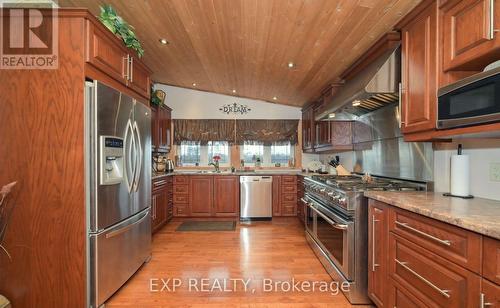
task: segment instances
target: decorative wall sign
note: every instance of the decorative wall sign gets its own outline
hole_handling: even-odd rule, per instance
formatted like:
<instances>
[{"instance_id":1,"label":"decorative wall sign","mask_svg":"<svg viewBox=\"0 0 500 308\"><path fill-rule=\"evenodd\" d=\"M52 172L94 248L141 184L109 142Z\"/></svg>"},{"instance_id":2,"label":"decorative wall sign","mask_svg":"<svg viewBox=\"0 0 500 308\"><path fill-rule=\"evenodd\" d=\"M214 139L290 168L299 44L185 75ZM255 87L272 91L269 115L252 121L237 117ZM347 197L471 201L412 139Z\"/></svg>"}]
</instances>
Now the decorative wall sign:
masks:
<instances>
[{"instance_id":1,"label":"decorative wall sign","mask_svg":"<svg viewBox=\"0 0 500 308\"><path fill-rule=\"evenodd\" d=\"M247 105L241 105L243 104L238 105L237 103L235 103L231 104L223 105L219 110L229 115L230 114L242 114L240 115L246 114L251 111L251 107L250 109Z\"/></svg>"}]
</instances>

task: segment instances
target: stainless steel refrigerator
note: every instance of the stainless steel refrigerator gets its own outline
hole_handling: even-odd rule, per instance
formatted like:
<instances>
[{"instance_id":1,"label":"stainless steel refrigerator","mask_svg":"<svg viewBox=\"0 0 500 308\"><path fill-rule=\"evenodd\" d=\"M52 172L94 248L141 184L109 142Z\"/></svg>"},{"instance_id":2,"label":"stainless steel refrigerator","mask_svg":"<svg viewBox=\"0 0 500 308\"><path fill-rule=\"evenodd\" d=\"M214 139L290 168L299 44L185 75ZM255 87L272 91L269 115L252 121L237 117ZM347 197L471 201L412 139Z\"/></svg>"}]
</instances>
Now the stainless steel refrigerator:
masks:
<instances>
[{"instance_id":1,"label":"stainless steel refrigerator","mask_svg":"<svg viewBox=\"0 0 500 308\"><path fill-rule=\"evenodd\" d=\"M87 177L87 226L88 230L87 253L88 297L89 307L99 307L129 279L151 255L151 221L150 212L151 190L151 109L130 97L98 81L86 82L85 113Z\"/></svg>"}]
</instances>

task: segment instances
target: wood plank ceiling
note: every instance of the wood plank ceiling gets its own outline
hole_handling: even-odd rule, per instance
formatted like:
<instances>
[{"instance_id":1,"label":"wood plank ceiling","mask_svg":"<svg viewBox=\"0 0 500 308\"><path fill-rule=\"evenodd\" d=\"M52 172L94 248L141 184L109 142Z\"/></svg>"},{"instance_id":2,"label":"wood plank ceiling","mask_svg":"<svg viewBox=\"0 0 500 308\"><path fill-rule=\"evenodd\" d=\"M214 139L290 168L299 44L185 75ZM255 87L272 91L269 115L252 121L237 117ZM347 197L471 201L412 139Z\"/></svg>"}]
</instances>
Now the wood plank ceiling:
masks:
<instances>
[{"instance_id":1,"label":"wood plank ceiling","mask_svg":"<svg viewBox=\"0 0 500 308\"><path fill-rule=\"evenodd\" d=\"M88 7L93 14L99 14L99 5L110 3L124 19L135 27L136 33L145 50L144 62L154 71L153 80L165 84L298 106L317 98L322 90L338 78L340 74L386 32L390 31L399 20L422 0L167 0L124 1L118 0L59 0L60 6ZM159 44L160 37L169 40L169 45ZM295 63L293 68L288 67L289 62Z\"/></svg>"}]
</instances>

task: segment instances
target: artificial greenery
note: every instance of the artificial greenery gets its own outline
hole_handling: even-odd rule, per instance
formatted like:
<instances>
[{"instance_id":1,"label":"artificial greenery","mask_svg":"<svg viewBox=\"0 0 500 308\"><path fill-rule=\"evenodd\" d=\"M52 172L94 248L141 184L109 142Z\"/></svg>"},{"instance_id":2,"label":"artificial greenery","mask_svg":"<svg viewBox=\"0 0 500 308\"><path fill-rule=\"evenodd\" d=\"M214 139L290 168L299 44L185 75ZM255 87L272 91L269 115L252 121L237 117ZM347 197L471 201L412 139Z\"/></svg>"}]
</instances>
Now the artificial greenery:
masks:
<instances>
[{"instance_id":1,"label":"artificial greenery","mask_svg":"<svg viewBox=\"0 0 500 308\"><path fill-rule=\"evenodd\" d=\"M130 25L124 21L122 17L118 16L114 8L109 5L102 5L101 8L101 12L99 18L102 23L112 32L117 35L121 37L126 46L136 51L139 57L142 57L144 53L144 50L132 29L135 29Z\"/></svg>"}]
</instances>

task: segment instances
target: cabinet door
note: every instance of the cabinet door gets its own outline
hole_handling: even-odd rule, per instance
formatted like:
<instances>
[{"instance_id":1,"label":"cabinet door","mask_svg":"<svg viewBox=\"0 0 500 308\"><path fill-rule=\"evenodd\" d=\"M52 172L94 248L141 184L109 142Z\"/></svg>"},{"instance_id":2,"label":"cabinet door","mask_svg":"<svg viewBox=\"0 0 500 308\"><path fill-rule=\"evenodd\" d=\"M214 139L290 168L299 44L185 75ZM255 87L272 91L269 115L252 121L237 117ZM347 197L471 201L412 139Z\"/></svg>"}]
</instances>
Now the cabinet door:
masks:
<instances>
[{"instance_id":1,"label":"cabinet door","mask_svg":"<svg viewBox=\"0 0 500 308\"><path fill-rule=\"evenodd\" d=\"M171 110L167 107L161 107L159 111L160 112L159 135L159 148L165 151L169 151L171 147Z\"/></svg>"},{"instance_id":2,"label":"cabinet door","mask_svg":"<svg viewBox=\"0 0 500 308\"><path fill-rule=\"evenodd\" d=\"M214 176L214 216L238 216L239 210L239 176Z\"/></svg>"},{"instance_id":3,"label":"cabinet door","mask_svg":"<svg viewBox=\"0 0 500 308\"><path fill-rule=\"evenodd\" d=\"M192 216L211 216L212 212L213 204L213 176L190 176L189 198L190 214Z\"/></svg>"},{"instance_id":4,"label":"cabinet door","mask_svg":"<svg viewBox=\"0 0 500 308\"><path fill-rule=\"evenodd\" d=\"M368 262L368 288L369 296L378 307L385 307L387 304L387 262L386 257L387 253L388 229L388 215L387 213L388 209L384 204L370 199L369 210L369 232L368 245L369 249Z\"/></svg>"},{"instance_id":5,"label":"cabinet door","mask_svg":"<svg viewBox=\"0 0 500 308\"><path fill-rule=\"evenodd\" d=\"M402 29L402 86L401 109L402 129L403 133L407 133L425 131L434 129L436 124L437 84L437 50L436 46L437 42L437 1L434 1L417 17Z\"/></svg>"},{"instance_id":6,"label":"cabinet door","mask_svg":"<svg viewBox=\"0 0 500 308\"><path fill-rule=\"evenodd\" d=\"M482 278L481 296L480 300L482 305L480 306L481 308L486 307L500 307L500 286L490 282Z\"/></svg>"},{"instance_id":7,"label":"cabinet door","mask_svg":"<svg viewBox=\"0 0 500 308\"><path fill-rule=\"evenodd\" d=\"M483 276L491 281L497 283L495 284L500 284L500 241L492 238L487 237L483 237Z\"/></svg>"},{"instance_id":8,"label":"cabinet door","mask_svg":"<svg viewBox=\"0 0 500 308\"><path fill-rule=\"evenodd\" d=\"M104 31L98 27L95 27L92 22L87 21L87 50L86 61L110 76L116 80L126 84L127 80L127 72L128 50L118 42L115 36L110 31Z\"/></svg>"},{"instance_id":9,"label":"cabinet door","mask_svg":"<svg viewBox=\"0 0 500 308\"><path fill-rule=\"evenodd\" d=\"M134 56L130 56L130 62L129 79L128 86L130 87L140 94L146 98L150 98L151 81L150 80L150 73L149 69L136 58Z\"/></svg>"},{"instance_id":10,"label":"cabinet door","mask_svg":"<svg viewBox=\"0 0 500 308\"><path fill-rule=\"evenodd\" d=\"M443 48L443 68L445 71L453 69L458 70L480 70L487 64L499 59L500 53L500 39L498 34L494 29L500 29L500 0L462 0L460 1L450 1L442 8Z\"/></svg>"},{"instance_id":11,"label":"cabinet door","mask_svg":"<svg viewBox=\"0 0 500 308\"><path fill-rule=\"evenodd\" d=\"M160 123L159 112L158 107L152 105L151 110L151 136L152 140L151 143L153 151L158 151L160 142L159 141Z\"/></svg>"},{"instance_id":12,"label":"cabinet door","mask_svg":"<svg viewBox=\"0 0 500 308\"><path fill-rule=\"evenodd\" d=\"M388 291L389 294L388 299L388 303L387 307L407 308L424 307L429 307L426 305L400 285L392 280L389 280ZM379 307L383 307L377 305Z\"/></svg>"},{"instance_id":13,"label":"cabinet door","mask_svg":"<svg viewBox=\"0 0 500 308\"><path fill-rule=\"evenodd\" d=\"M281 176L273 176L272 191L272 200L273 216L280 216L282 215L281 210Z\"/></svg>"}]
</instances>

